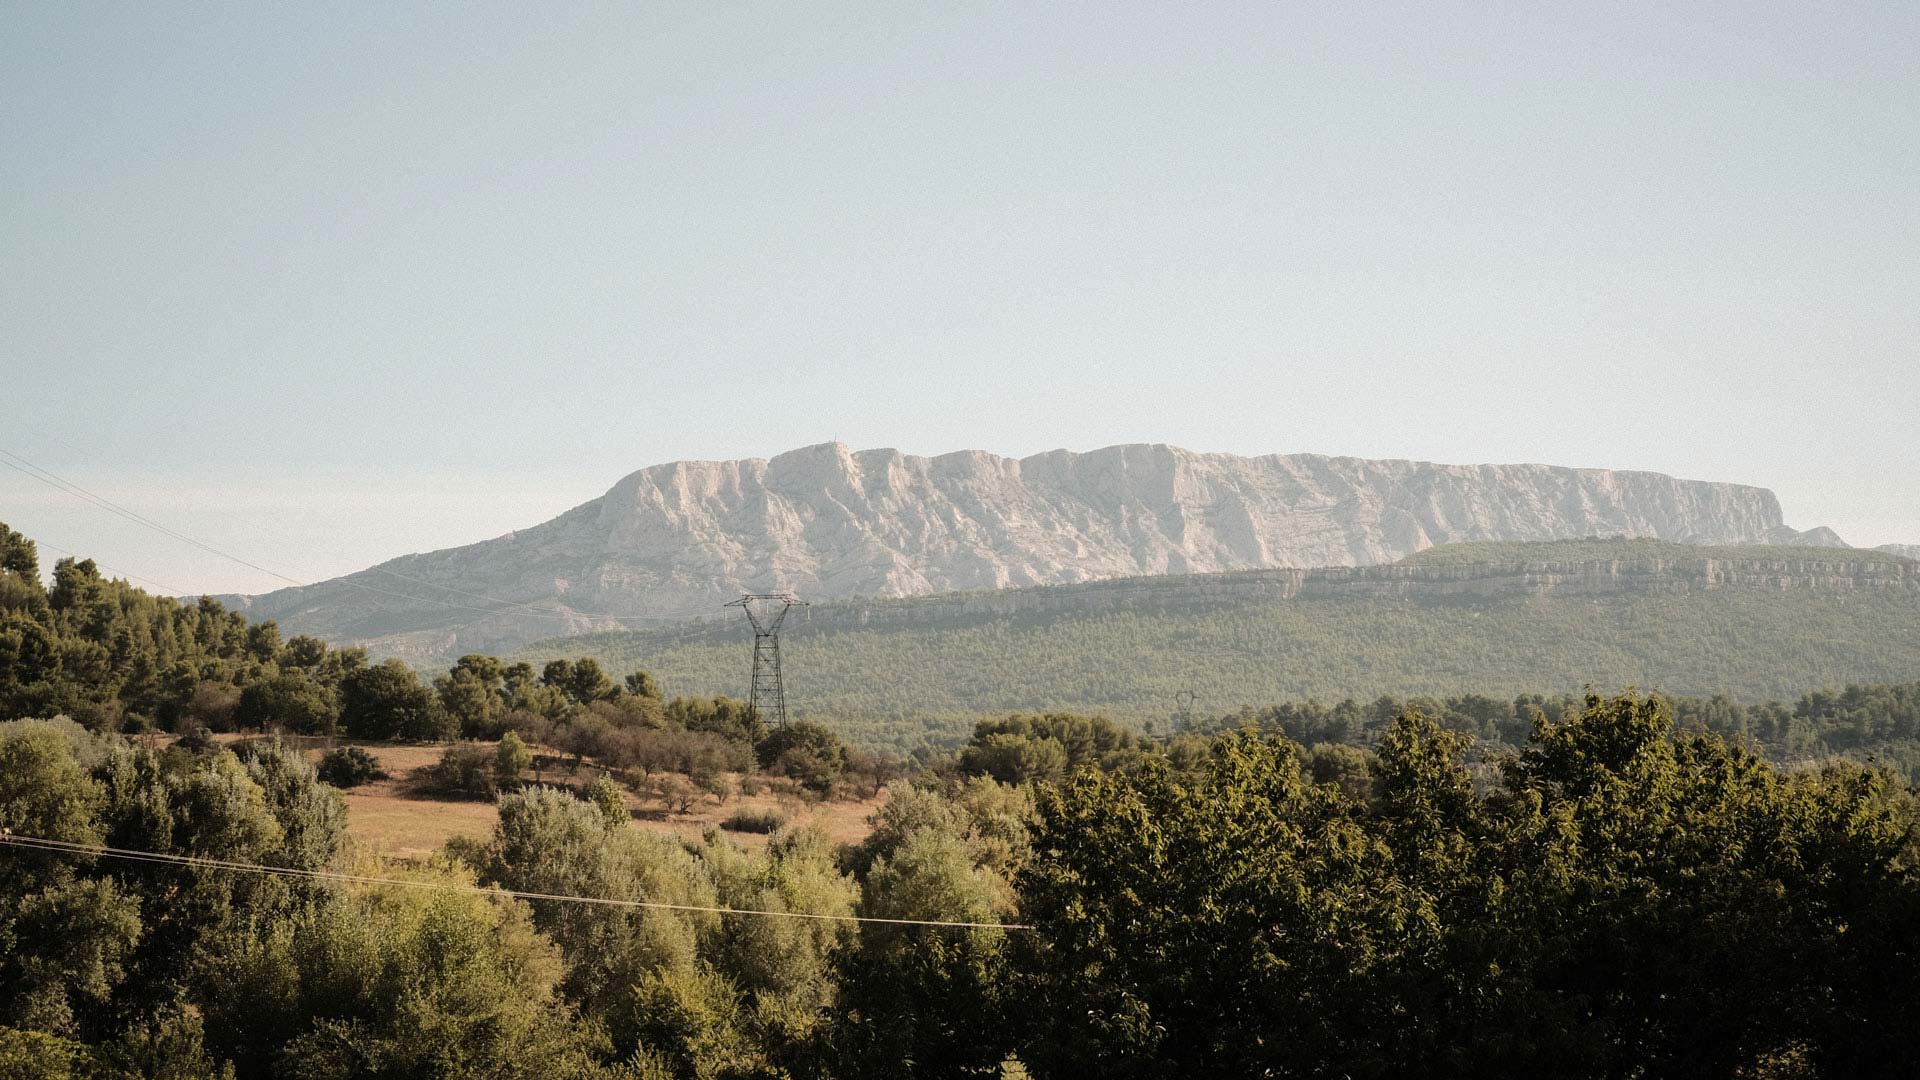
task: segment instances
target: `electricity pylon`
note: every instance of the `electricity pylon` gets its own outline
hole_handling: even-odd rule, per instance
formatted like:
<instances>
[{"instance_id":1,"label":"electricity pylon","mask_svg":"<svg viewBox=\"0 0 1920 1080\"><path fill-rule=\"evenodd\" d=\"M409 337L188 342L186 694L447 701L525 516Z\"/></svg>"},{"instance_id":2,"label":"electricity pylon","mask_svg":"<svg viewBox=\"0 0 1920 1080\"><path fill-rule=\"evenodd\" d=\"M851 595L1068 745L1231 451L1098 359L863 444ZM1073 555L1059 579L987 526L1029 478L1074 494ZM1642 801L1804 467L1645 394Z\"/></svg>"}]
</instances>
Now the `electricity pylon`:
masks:
<instances>
[{"instance_id":1,"label":"electricity pylon","mask_svg":"<svg viewBox=\"0 0 1920 1080\"><path fill-rule=\"evenodd\" d=\"M1172 719L1175 733L1185 733L1191 730L1193 717L1193 707L1197 700L1197 693L1189 688L1178 691L1175 696L1176 711Z\"/></svg>"},{"instance_id":2,"label":"electricity pylon","mask_svg":"<svg viewBox=\"0 0 1920 1080\"><path fill-rule=\"evenodd\" d=\"M786 725L786 707L782 677L778 631L792 607L808 605L790 593L775 594L748 594L723 606L742 608L753 628L755 636L749 702L756 716L778 727Z\"/></svg>"}]
</instances>

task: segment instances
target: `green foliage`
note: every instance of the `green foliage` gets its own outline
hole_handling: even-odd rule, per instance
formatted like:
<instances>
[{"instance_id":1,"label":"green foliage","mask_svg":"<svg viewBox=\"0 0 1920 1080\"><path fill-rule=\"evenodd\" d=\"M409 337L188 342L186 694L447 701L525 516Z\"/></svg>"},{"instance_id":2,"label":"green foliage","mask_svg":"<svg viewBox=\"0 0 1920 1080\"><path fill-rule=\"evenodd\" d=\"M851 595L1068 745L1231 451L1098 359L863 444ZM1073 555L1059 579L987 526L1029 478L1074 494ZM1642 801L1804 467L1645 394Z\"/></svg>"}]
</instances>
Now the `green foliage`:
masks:
<instances>
[{"instance_id":1,"label":"green foliage","mask_svg":"<svg viewBox=\"0 0 1920 1080\"><path fill-rule=\"evenodd\" d=\"M1008 1048L1006 934L998 930L866 924L861 931L861 948L843 959L845 1014L836 1042L852 1075L996 1075ZM1006 875L1016 858L1001 832L1009 822L996 819L1013 807L997 796L1006 791L989 780L976 780L950 797L924 787L898 790L876 816L874 832L850 858L864 879L862 914L878 918L997 922L1012 915L1017 904ZM1015 825L1024 848L1024 820Z\"/></svg>"},{"instance_id":2,"label":"green foliage","mask_svg":"<svg viewBox=\"0 0 1920 1080\"><path fill-rule=\"evenodd\" d=\"M586 792L587 800L599 810L605 824L609 829L628 825L633 817L622 788L604 773L595 779Z\"/></svg>"},{"instance_id":3,"label":"green foliage","mask_svg":"<svg viewBox=\"0 0 1920 1080\"><path fill-rule=\"evenodd\" d=\"M458 723L442 709L433 695L420 681L413 669L397 659L390 659L382 664L352 672L343 679L340 690L341 720L346 733L360 739L397 739L417 741L435 741L452 737Z\"/></svg>"},{"instance_id":4,"label":"green foliage","mask_svg":"<svg viewBox=\"0 0 1920 1080\"><path fill-rule=\"evenodd\" d=\"M0 824L24 834L454 886L475 880L525 892L638 901L631 907L332 884L69 856L0 857L0 1053L73 1073L175 1077L514 1076L992 1076L1015 1058L1034 1076L1249 1075L1862 1076L1920 1054L1910 1017L1920 1001L1916 802L1879 772L1838 763L1784 774L1712 735L1676 733L1667 701L1632 695L1533 713L1526 747L1475 774L1467 735L1415 709L1380 725L1372 752L1327 743L1306 754L1285 737L1246 729L1164 754L1077 717L1028 718L982 725L980 745L1011 735L1076 751L1082 765L1059 784L1011 785L951 772L896 786L861 845L838 852L809 829L782 833L758 854L720 837L679 841L630 828L620 793L603 775L586 802L543 786L503 795L494 837L458 846L467 867L385 867L345 847L339 797L282 744L158 754L65 722L0 724ZM725 909L1032 925L1033 932L731 915ZM492 781L495 752L474 745L471 771Z\"/></svg>"},{"instance_id":5,"label":"green foliage","mask_svg":"<svg viewBox=\"0 0 1920 1080\"><path fill-rule=\"evenodd\" d=\"M657 683L649 673L643 670L636 670L625 677L624 686L627 693L637 697L660 698L662 694Z\"/></svg>"},{"instance_id":6,"label":"green foliage","mask_svg":"<svg viewBox=\"0 0 1920 1080\"><path fill-rule=\"evenodd\" d=\"M519 787L521 775L533 765L533 756L517 733L509 731L502 735L496 747L495 768L496 782L501 789L510 790Z\"/></svg>"},{"instance_id":7,"label":"green foliage","mask_svg":"<svg viewBox=\"0 0 1920 1080\"><path fill-rule=\"evenodd\" d=\"M1024 590L951 603L922 599L818 604L809 621L782 629L794 716L830 724L853 744L912 749L930 736L950 744L962 741L980 716L1041 712L1101 713L1135 729L1149 721L1164 724L1182 709L1175 698L1189 689L1211 714L1285 700L1480 695L1503 701L1528 692L1579 693L1586 685L1644 687L1679 696L1729 695L1740 702L1791 699L1809 687L1915 679L1913 625L1920 616L1920 591L1912 587L1839 590L1733 584L1707 589L1690 586L1658 568L1707 557L1844 560L1869 566L1902 567L1910 584L1920 567L1887 555L1852 550L1769 548L1729 552L1647 541L1584 541L1544 545L1461 545L1415 555L1416 564L1492 573L1532 560L1639 560L1649 567L1600 591L1540 594L1518 587L1465 594L1451 587L1329 587L1287 597L1258 575L1208 575ZM682 693L738 692L744 668L738 627L712 622L554 640L524 650L532 658L591 656L621 671L641 664ZM1352 741L1325 732L1307 741Z\"/></svg>"},{"instance_id":8,"label":"green foliage","mask_svg":"<svg viewBox=\"0 0 1920 1080\"><path fill-rule=\"evenodd\" d=\"M278 729L309 735L332 735L337 725L338 709L333 690L298 668L293 668L277 675L249 684L241 691L234 713L237 726L261 730Z\"/></svg>"},{"instance_id":9,"label":"green foliage","mask_svg":"<svg viewBox=\"0 0 1920 1080\"><path fill-rule=\"evenodd\" d=\"M441 706L457 726L460 734L468 738L495 738L501 734L508 708L504 668L496 658L479 654L470 654L461 657L447 675L435 680L434 684Z\"/></svg>"},{"instance_id":10,"label":"green foliage","mask_svg":"<svg viewBox=\"0 0 1920 1080\"><path fill-rule=\"evenodd\" d=\"M289 1044L280 1058L281 1074L311 1080L377 1075L539 1077L581 1075L591 1064L555 992L561 968L553 946L539 938L519 907L491 904L475 896L395 890L371 894L309 923L306 931L318 939L301 950L329 958L327 999L300 1011L320 1017L311 1030Z\"/></svg>"},{"instance_id":11,"label":"green foliage","mask_svg":"<svg viewBox=\"0 0 1920 1080\"><path fill-rule=\"evenodd\" d=\"M691 731L713 733L730 741L752 745L766 737L767 729L748 703L720 695L709 698L677 697L665 705L665 719L669 724Z\"/></svg>"},{"instance_id":12,"label":"green foliage","mask_svg":"<svg viewBox=\"0 0 1920 1080\"><path fill-rule=\"evenodd\" d=\"M1788 777L1711 737L1671 738L1671 714L1660 699L1592 697L1561 723L1537 719L1532 745L1505 765L1502 788L1478 793L1462 763L1463 737L1414 712L1395 720L1380 740L1368 803L1333 785L1305 785L1293 745L1245 731L1221 738L1206 774L1189 779L1157 764L1134 773L1087 773L1041 795L1033 861L1021 876L1023 914L1040 927L1017 961L1029 994L1047 1002L1019 1049L1038 1073L1276 1075L1757 1075L1772 1063L1801 1060L1814 1075L1853 1075L1911 1057L1913 1032L1904 1018L1920 996L1907 956L1920 902L1911 864L1912 816L1886 795L1880 774L1846 767Z\"/></svg>"},{"instance_id":13,"label":"green foliage","mask_svg":"<svg viewBox=\"0 0 1920 1080\"><path fill-rule=\"evenodd\" d=\"M270 652L279 648L278 631L265 624L250 629L244 619L207 598L194 605L149 595L121 581L104 578L91 560L63 559L55 565L53 587L42 588L32 543L0 524L0 596L0 718L65 714L95 728L116 728L130 716L170 724L188 711L198 686L233 687L272 667Z\"/></svg>"},{"instance_id":14,"label":"green foliage","mask_svg":"<svg viewBox=\"0 0 1920 1080\"><path fill-rule=\"evenodd\" d=\"M101 1074L91 1047L41 1032L0 1027L0 1078L7 1080L93 1080ZM0 545L4 545L6 535L0 532ZM5 556L4 546L0 546L0 558Z\"/></svg>"},{"instance_id":15,"label":"green foliage","mask_svg":"<svg viewBox=\"0 0 1920 1080\"><path fill-rule=\"evenodd\" d=\"M0 1075L207 1079L219 1076L601 1076L611 1055L596 1028L582 1023L556 989L562 970L557 952L531 927L524 908L478 895L404 889L342 891L327 885L188 867L7 851L0 866L0 1025ZM272 741L248 746L243 760L221 750L199 755L151 752L55 723L0 724L1 825L15 833L312 870L329 868L457 885L469 880L446 870L406 870L350 860L344 849L341 803L296 753Z\"/></svg>"},{"instance_id":16,"label":"green foliage","mask_svg":"<svg viewBox=\"0 0 1920 1080\"><path fill-rule=\"evenodd\" d=\"M578 705L612 698L617 692L610 679L601 668L598 662L591 658L583 658L577 661L553 660L544 665L541 677L542 684L560 692Z\"/></svg>"},{"instance_id":17,"label":"green foliage","mask_svg":"<svg viewBox=\"0 0 1920 1080\"><path fill-rule=\"evenodd\" d=\"M501 789L498 751L476 743L457 743L445 747L438 762L415 771L412 781L416 789L425 794L474 799L493 799Z\"/></svg>"},{"instance_id":18,"label":"green foliage","mask_svg":"<svg viewBox=\"0 0 1920 1080\"><path fill-rule=\"evenodd\" d=\"M785 826L787 819L784 814L773 810L743 810L736 811L721 821L720 826L727 831L757 834L773 834Z\"/></svg>"},{"instance_id":19,"label":"green foliage","mask_svg":"<svg viewBox=\"0 0 1920 1080\"><path fill-rule=\"evenodd\" d=\"M629 829L610 831L602 810L554 788L535 787L500 798L500 821L492 844L477 856L482 880L521 891L661 902L693 906L713 906L714 888L686 851L671 842ZM707 917L648 909L595 907L536 900L532 905L536 925L560 946L569 963L564 985L570 998L607 1021L616 1046L628 1051L636 1047L649 1020L641 998L658 991L657 981L669 970L694 978L699 936Z\"/></svg>"},{"instance_id":20,"label":"green foliage","mask_svg":"<svg viewBox=\"0 0 1920 1080\"><path fill-rule=\"evenodd\" d=\"M762 768L773 774L791 777L809 789L822 793L829 792L848 766L848 749L838 736L821 725L797 721L771 731L754 746L755 754Z\"/></svg>"},{"instance_id":21,"label":"green foliage","mask_svg":"<svg viewBox=\"0 0 1920 1080\"><path fill-rule=\"evenodd\" d=\"M317 774L321 781L342 789L349 789L376 779L385 779L387 775L376 757L359 747L340 747L327 752L318 763Z\"/></svg>"},{"instance_id":22,"label":"green foliage","mask_svg":"<svg viewBox=\"0 0 1920 1080\"><path fill-rule=\"evenodd\" d=\"M151 1080L234 1080L234 1071L231 1064L216 1068L205 1046L204 1024L198 1010L188 1006L174 1004L157 1009L133 1023L117 1038L99 1048L96 1052L103 1075Z\"/></svg>"},{"instance_id":23,"label":"green foliage","mask_svg":"<svg viewBox=\"0 0 1920 1080\"><path fill-rule=\"evenodd\" d=\"M972 775L988 775L1002 783L1058 782L1071 772L1083 768L1119 769L1138 764L1145 749L1144 741L1103 717L1053 713L1037 716L1016 715L1003 720L981 721L975 728L974 737L961 752L960 769Z\"/></svg>"}]
</instances>

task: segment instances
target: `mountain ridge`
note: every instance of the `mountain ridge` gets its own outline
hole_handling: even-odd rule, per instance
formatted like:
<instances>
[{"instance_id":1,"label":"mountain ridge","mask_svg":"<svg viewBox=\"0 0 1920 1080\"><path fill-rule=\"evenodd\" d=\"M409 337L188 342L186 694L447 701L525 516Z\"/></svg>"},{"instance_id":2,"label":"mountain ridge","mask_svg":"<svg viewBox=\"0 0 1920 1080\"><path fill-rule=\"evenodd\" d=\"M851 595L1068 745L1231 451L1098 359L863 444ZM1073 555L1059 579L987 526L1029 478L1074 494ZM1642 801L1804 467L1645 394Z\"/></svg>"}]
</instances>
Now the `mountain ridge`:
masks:
<instances>
[{"instance_id":1,"label":"mountain ridge","mask_svg":"<svg viewBox=\"0 0 1920 1080\"><path fill-rule=\"evenodd\" d=\"M1082 453L1057 449L1016 459L970 449L929 457L823 443L763 459L669 462L633 471L598 497L539 525L460 547L399 557L343 578L234 601L253 618L278 618L287 629L396 652L442 656L512 646L558 634L608 630L708 611L743 592L791 590L812 598L901 595L1065 583L1149 574L1203 573L1279 567L1375 565L1442 543L1481 540L1539 541L1612 533L1682 542L1845 545L1832 531L1790 529L1771 490L1747 485L1685 480L1656 473L1537 465L1467 465L1300 454L1247 457L1193 452L1164 444L1122 444Z\"/></svg>"}]
</instances>

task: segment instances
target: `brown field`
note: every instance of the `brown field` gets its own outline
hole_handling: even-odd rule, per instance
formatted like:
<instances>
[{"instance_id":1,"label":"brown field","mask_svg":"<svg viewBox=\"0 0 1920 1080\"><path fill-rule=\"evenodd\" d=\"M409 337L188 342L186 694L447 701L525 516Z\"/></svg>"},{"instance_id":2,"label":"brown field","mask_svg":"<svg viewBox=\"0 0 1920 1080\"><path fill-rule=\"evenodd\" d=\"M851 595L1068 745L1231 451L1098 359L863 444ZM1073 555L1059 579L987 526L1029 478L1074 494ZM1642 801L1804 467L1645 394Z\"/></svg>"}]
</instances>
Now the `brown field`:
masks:
<instances>
[{"instance_id":1,"label":"brown field","mask_svg":"<svg viewBox=\"0 0 1920 1080\"><path fill-rule=\"evenodd\" d=\"M348 833L390 857L411 860L426 858L455 836L488 837L498 819L492 802L419 797L408 790L408 773L439 760L445 745L372 743L349 740L295 739L315 761L332 745L359 745L377 758L390 777L345 792ZM834 842L858 842L871 830L867 819L885 800L885 792L872 799L823 802L804 798L788 781L772 779L758 795L735 794L723 803L705 795L684 814L674 813L660 801L627 792L635 829L698 838L737 811L771 810L782 814L790 824L818 827ZM582 788L602 772L589 761L571 775L557 754L539 751L540 768L525 778L564 787ZM767 835L727 832L727 836L748 847L762 847L771 839ZM236 741L240 736L218 736L224 741Z\"/></svg>"}]
</instances>

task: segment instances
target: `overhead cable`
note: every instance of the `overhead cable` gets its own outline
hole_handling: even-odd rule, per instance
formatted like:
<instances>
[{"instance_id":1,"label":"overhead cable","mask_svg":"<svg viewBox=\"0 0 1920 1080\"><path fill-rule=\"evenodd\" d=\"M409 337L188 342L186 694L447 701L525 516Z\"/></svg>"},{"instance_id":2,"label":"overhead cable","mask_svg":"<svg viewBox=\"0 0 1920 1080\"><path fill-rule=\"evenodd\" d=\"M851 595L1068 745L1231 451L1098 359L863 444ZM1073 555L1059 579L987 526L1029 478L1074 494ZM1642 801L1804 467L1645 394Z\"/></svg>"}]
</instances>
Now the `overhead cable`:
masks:
<instances>
[{"instance_id":1,"label":"overhead cable","mask_svg":"<svg viewBox=\"0 0 1920 1080\"><path fill-rule=\"evenodd\" d=\"M524 900L574 903L600 906L736 916L966 929L1031 930L1031 925L961 920L928 920L738 908L583 896L468 885L451 882L404 879L282 867L197 856L92 845L0 832L0 846L146 862L188 866L281 877L508 897Z\"/></svg>"}]
</instances>

